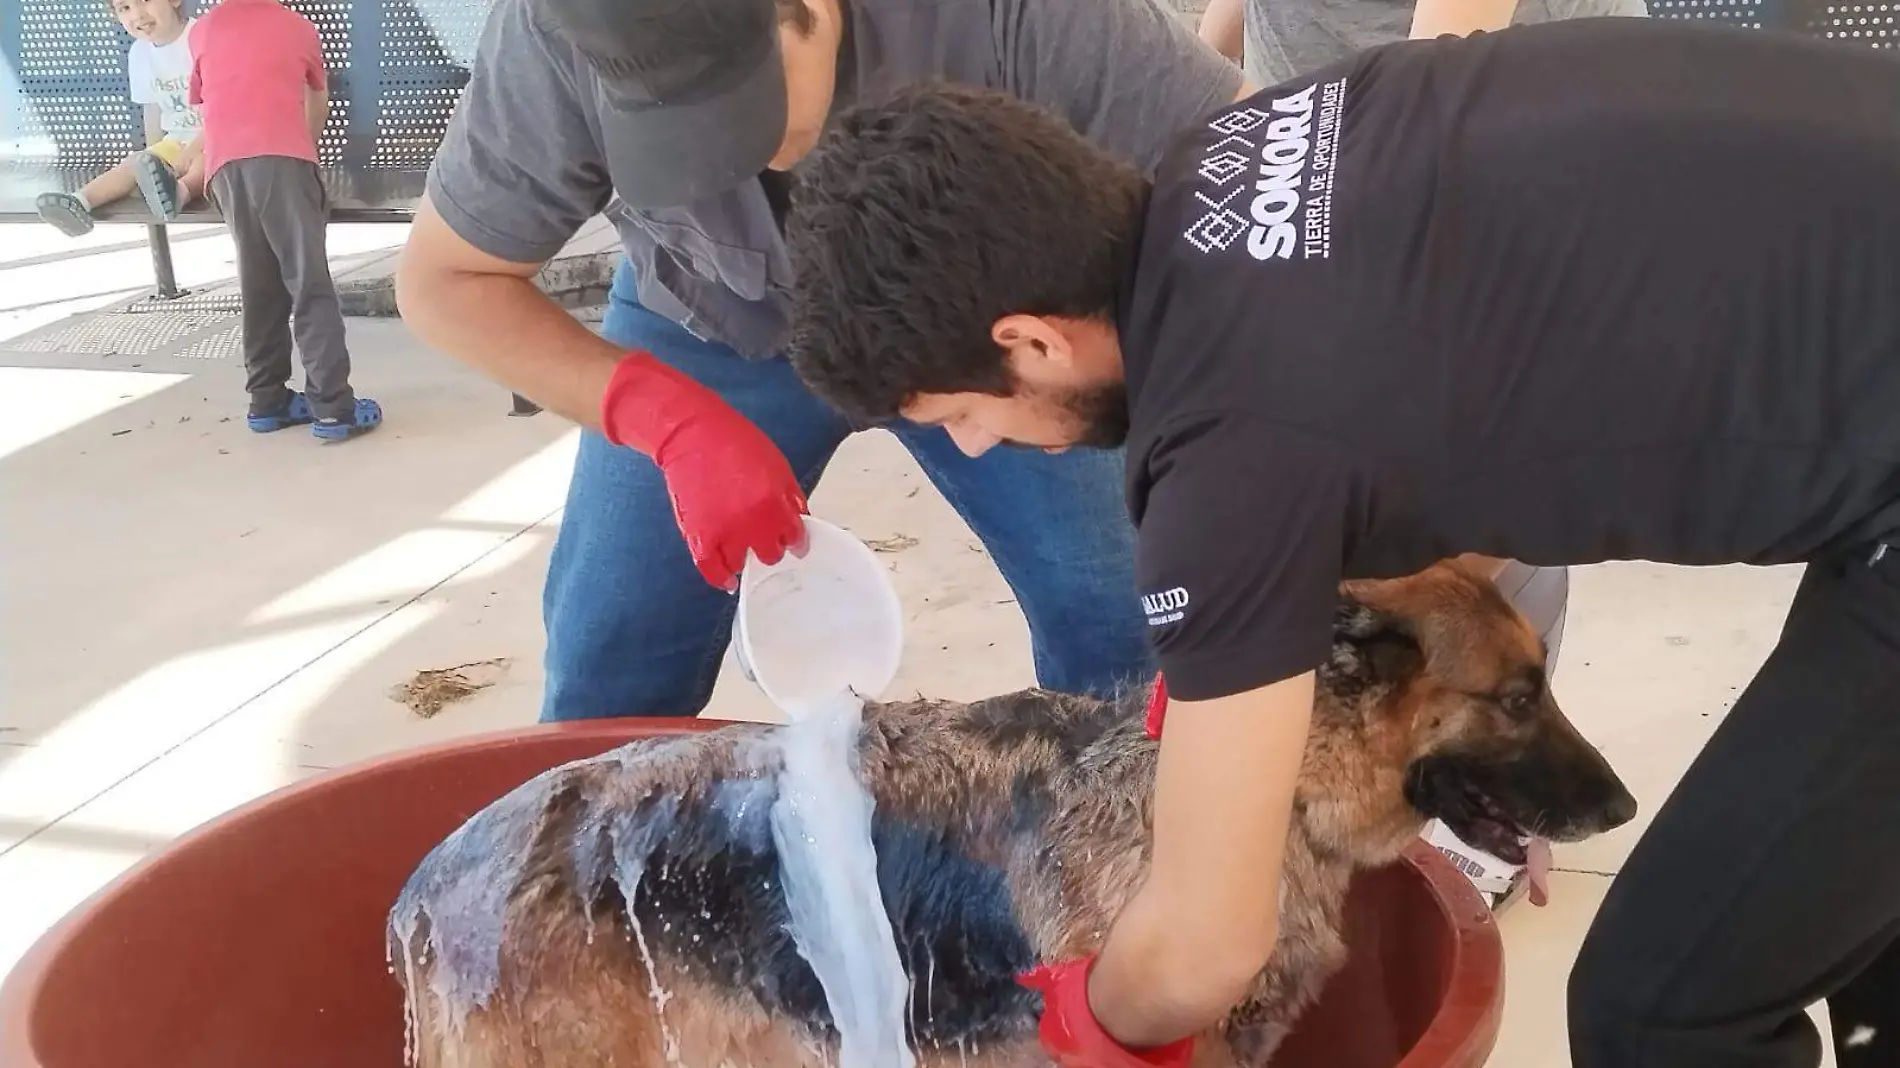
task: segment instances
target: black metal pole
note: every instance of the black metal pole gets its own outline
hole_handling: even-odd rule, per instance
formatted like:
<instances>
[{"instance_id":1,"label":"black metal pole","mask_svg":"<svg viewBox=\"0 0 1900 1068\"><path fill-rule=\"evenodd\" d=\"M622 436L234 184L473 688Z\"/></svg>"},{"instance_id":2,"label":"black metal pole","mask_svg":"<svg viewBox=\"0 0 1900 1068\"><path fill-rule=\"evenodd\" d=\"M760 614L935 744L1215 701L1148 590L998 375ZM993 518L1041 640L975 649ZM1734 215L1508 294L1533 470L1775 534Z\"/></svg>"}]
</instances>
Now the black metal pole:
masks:
<instances>
[{"instance_id":1,"label":"black metal pole","mask_svg":"<svg viewBox=\"0 0 1900 1068\"><path fill-rule=\"evenodd\" d=\"M148 239L157 281L157 296L162 299L174 299L180 295L177 285L169 244L167 229L164 225L148 225Z\"/></svg>"}]
</instances>

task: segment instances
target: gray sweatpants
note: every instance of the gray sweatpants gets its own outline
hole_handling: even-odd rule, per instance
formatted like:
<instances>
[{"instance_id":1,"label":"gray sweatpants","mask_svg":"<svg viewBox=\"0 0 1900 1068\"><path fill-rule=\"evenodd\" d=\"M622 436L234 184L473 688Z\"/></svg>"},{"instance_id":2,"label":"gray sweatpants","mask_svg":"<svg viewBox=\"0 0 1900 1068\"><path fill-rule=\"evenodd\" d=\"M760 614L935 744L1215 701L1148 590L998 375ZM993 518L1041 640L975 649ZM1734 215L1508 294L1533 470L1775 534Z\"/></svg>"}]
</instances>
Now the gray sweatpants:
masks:
<instances>
[{"instance_id":1,"label":"gray sweatpants","mask_svg":"<svg viewBox=\"0 0 1900 1068\"><path fill-rule=\"evenodd\" d=\"M282 413L290 399L292 332L305 369L305 395L316 418L354 419L355 398L349 380L351 366L339 302L327 262L326 236L329 202L315 163L290 157L264 156L231 161L218 168L210 186L235 243L242 308L242 337L251 415Z\"/></svg>"}]
</instances>

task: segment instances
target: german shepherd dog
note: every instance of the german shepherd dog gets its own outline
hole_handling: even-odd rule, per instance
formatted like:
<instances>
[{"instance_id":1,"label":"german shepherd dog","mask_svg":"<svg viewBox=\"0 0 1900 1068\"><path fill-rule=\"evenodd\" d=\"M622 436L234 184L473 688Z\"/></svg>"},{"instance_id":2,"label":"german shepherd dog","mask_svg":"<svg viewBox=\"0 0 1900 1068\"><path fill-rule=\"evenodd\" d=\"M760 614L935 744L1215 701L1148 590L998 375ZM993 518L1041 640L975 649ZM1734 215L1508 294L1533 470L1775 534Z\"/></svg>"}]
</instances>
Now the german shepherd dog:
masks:
<instances>
[{"instance_id":1,"label":"german shepherd dog","mask_svg":"<svg viewBox=\"0 0 1900 1068\"><path fill-rule=\"evenodd\" d=\"M660 1068L814 1068L835 1063L837 1038L822 988L792 940L768 812L777 791L770 726L746 724L629 746L549 771L474 816L421 862L390 916L390 952L408 1001L415 1061L424 1068ZM1636 804L1605 760L1569 723L1550 695L1537 634L1485 578L1453 561L1408 578L1343 585L1330 660L1322 668L1285 862L1278 946L1245 1000L1199 1044L1198 1064L1266 1065L1283 1035L1345 961L1341 919L1355 870L1391 864L1434 816L1471 844L1521 862L1523 835L1574 842L1629 820ZM1046 1065L1035 1034L1041 998L1014 980L1026 968L1093 952L1144 875L1157 747L1144 730L1145 692L1112 702L1033 689L970 703L920 700L865 706L858 772L871 796L879 884L909 981L908 1030L921 1067L987 1068Z\"/></svg>"}]
</instances>

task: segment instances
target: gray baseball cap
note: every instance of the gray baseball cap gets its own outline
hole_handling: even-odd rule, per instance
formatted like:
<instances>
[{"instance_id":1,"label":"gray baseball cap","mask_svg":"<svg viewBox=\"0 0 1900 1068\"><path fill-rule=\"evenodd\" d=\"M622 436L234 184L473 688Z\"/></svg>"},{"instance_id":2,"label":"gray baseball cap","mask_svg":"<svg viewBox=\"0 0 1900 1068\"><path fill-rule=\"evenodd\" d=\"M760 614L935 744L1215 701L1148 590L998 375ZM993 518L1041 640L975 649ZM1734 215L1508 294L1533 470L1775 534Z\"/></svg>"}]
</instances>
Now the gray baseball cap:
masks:
<instances>
[{"instance_id":1,"label":"gray baseball cap","mask_svg":"<svg viewBox=\"0 0 1900 1068\"><path fill-rule=\"evenodd\" d=\"M729 190L762 172L781 147L787 127L787 99L774 0L529 0L541 25L586 56L599 87L600 115L607 164L617 195L633 208L674 207Z\"/></svg>"}]
</instances>

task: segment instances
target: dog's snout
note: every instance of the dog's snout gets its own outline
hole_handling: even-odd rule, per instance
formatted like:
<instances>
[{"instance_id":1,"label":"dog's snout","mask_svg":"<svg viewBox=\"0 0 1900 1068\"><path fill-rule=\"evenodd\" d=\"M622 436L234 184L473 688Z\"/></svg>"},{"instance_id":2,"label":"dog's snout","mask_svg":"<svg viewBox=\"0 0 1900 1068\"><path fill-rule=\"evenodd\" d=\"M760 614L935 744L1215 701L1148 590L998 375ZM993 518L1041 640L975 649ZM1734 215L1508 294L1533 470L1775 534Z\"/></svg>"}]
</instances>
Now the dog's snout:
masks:
<instances>
[{"instance_id":1,"label":"dog's snout","mask_svg":"<svg viewBox=\"0 0 1900 1068\"><path fill-rule=\"evenodd\" d=\"M1577 784L1577 791L1571 795L1572 832L1585 837L1610 831L1629 823L1638 813L1638 802L1626 786L1603 759L1592 750L1591 755L1596 758L1577 771L1572 781Z\"/></svg>"},{"instance_id":2,"label":"dog's snout","mask_svg":"<svg viewBox=\"0 0 1900 1068\"><path fill-rule=\"evenodd\" d=\"M1585 803L1578 810L1579 817L1588 814L1592 817L1587 828L1590 833L1604 833L1628 823L1637 815L1638 802L1601 752L1591 746L1579 735L1575 735L1575 743L1578 747L1574 781L1583 787L1583 791L1576 799Z\"/></svg>"},{"instance_id":3,"label":"dog's snout","mask_svg":"<svg viewBox=\"0 0 1900 1068\"><path fill-rule=\"evenodd\" d=\"M1614 829L1628 823L1636 816L1639 807L1636 799L1624 785L1617 781L1611 797L1603 808L1603 823L1602 830L1606 831Z\"/></svg>"}]
</instances>

